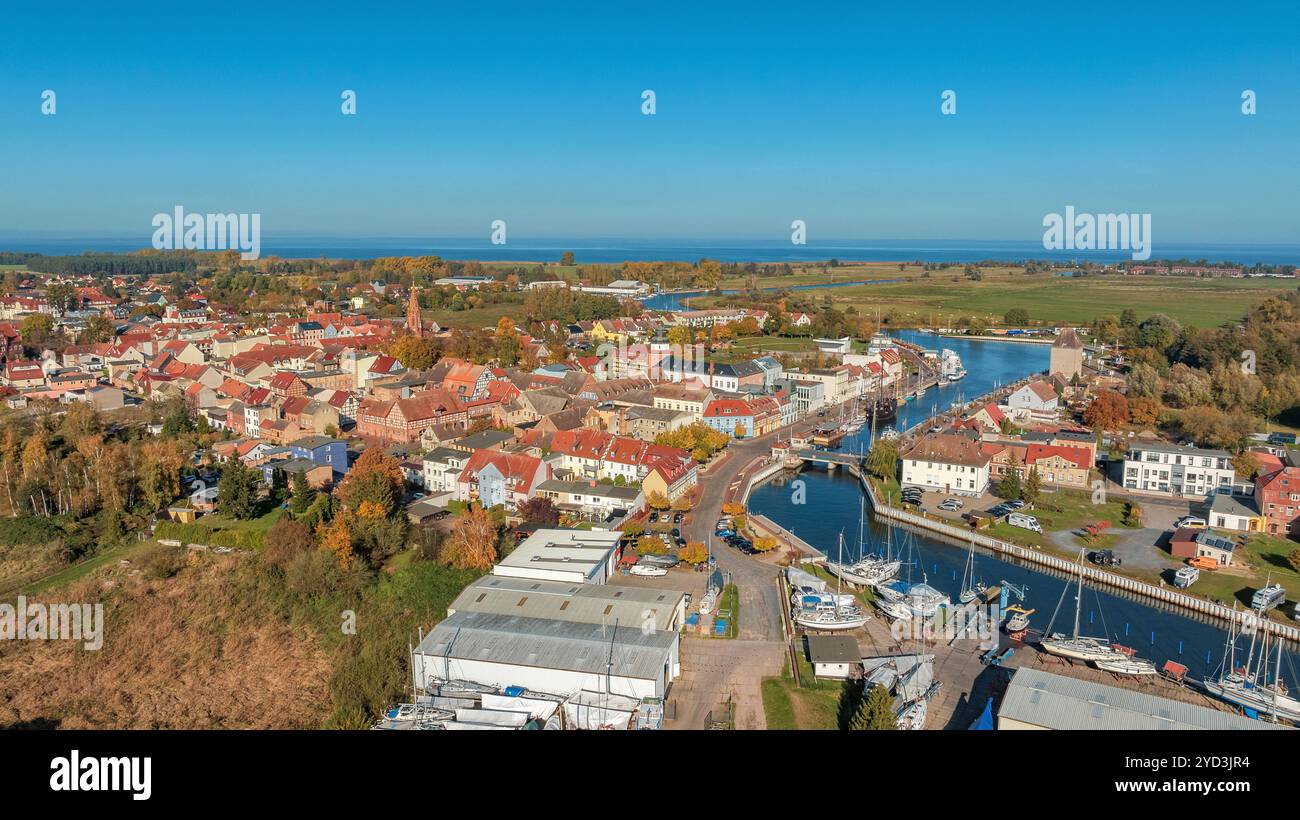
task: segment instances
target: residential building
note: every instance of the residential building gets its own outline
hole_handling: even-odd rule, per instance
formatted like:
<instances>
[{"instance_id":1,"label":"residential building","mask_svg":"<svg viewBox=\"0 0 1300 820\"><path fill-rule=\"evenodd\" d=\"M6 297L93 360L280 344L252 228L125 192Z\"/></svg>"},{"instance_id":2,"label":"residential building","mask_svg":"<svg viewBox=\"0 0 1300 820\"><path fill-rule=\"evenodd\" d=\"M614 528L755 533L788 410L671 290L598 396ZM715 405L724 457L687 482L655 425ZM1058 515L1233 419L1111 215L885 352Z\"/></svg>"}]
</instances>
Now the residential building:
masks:
<instances>
[{"instance_id":1,"label":"residential building","mask_svg":"<svg viewBox=\"0 0 1300 820\"><path fill-rule=\"evenodd\" d=\"M1015 409L1025 409L1035 413L1054 413L1058 408L1059 398L1056 392L1049 383L1043 380L1032 380L1009 395L1006 400L1006 406Z\"/></svg>"},{"instance_id":2,"label":"residential building","mask_svg":"<svg viewBox=\"0 0 1300 820\"><path fill-rule=\"evenodd\" d=\"M634 486L622 486L594 481L571 481L552 479L540 483L537 487L538 496L552 499L557 509L587 520L602 521L637 513L644 507L645 499L641 488Z\"/></svg>"},{"instance_id":3,"label":"residential building","mask_svg":"<svg viewBox=\"0 0 1300 820\"><path fill-rule=\"evenodd\" d=\"M956 433L933 433L921 437L902 457L901 482L903 486L915 486L947 493L978 496L988 488L990 456L982 450L977 440Z\"/></svg>"},{"instance_id":4,"label":"residential building","mask_svg":"<svg viewBox=\"0 0 1300 820\"><path fill-rule=\"evenodd\" d=\"M1126 453L1123 463L1123 485L1126 489L1155 494L1204 498L1216 492L1232 493L1235 476L1231 454L1222 450L1205 449L1159 442L1134 443Z\"/></svg>"},{"instance_id":5,"label":"residential building","mask_svg":"<svg viewBox=\"0 0 1300 820\"><path fill-rule=\"evenodd\" d=\"M1300 451L1285 449L1278 458L1278 468L1266 473L1263 466L1256 479L1254 498L1258 512L1263 516L1266 533L1289 537L1300 536L1300 500Z\"/></svg>"}]
</instances>

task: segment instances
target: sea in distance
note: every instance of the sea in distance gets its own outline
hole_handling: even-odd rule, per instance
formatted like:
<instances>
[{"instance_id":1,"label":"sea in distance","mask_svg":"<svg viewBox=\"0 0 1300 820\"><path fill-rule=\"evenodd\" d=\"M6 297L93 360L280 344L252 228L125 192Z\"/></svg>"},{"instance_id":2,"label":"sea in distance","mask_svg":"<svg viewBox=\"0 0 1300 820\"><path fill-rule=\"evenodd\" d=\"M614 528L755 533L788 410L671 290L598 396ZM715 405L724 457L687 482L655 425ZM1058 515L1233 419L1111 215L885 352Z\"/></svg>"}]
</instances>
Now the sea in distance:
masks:
<instances>
[{"instance_id":1,"label":"sea in distance","mask_svg":"<svg viewBox=\"0 0 1300 820\"><path fill-rule=\"evenodd\" d=\"M894 262L916 261L966 263L988 260L1008 261L1049 260L1064 262L1112 263L1132 258L1129 251L1048 251L1037 240L811 240L800 246L785 240L694 240L601 238L538 239L518 238L496 246L486 238L333 238L265 235L261 241L263 257L366 259L379 257L435 255L447 259L498 262L556 262L570 250L578 263L617 263L627 261L664 261L695 262L705 257L725 262L802 263L828 260ZM1155 243L1152 250L1152 259L1183 259L1246 264L1300 264L1300 244L1243 244ZM0 251L35 252L50 255L80 254L86 252L129 252L149 247L149 236L68 237L40 236L0 232Z\"/></svg>"}]
</instances>

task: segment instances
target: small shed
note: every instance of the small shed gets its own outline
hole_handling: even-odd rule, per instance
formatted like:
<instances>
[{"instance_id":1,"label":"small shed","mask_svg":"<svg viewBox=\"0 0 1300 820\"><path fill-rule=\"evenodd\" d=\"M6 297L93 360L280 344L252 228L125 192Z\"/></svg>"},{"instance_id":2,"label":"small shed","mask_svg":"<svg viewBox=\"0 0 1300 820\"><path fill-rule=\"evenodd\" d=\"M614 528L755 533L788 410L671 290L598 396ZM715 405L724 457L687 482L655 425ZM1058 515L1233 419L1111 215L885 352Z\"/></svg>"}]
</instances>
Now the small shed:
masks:
<instances>
[{"instance_id":1,"label":"small shed","mask_svg":"<svg viewBox=\"0 0 1300 820\"><path fill-rule=\"evenodd\" d=\"M1189 528L1179 528L1170 539L1171 555L1176 558L1189 559L1203 556L1212 558L1219 566L1228 566L1231 562L1231 558L1235 545L1232 540L1205 529Z\"/></svg>"},{"instance_id":2,"label":"small shed","mask_svg":"<svg viewBox=\"0 0 1300 820\"><path fill-rule=\"evenodd\" d=\"M847 679L861 662L862 653L855 639L849 636L837 635L824 636L820 635L809 635L807 639L808 655L816 677L821 678Z\"/></svg>"}]
</instances>

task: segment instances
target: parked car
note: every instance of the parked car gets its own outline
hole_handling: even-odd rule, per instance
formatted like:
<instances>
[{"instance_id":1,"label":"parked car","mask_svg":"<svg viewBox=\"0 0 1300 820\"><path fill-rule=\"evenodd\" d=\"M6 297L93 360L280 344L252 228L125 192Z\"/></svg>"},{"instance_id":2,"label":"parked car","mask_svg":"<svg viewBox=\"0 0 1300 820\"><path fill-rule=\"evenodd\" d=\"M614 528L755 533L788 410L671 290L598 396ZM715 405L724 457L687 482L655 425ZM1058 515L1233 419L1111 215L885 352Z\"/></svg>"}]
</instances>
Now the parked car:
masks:
<instances>
[{"instance_id":1,"label":"parked car","mask_svg":"<svg viewBox=\"0 0 1300 820\"><path fill-rule=\"evenodd\" d=\"M660 577L668 575L668 571L662 567L649 564L639 563L630 568L630 574L634 575L650 577Z\"/></svg>"},{"instance_id":2,"label":"parked car","mask_svg":"<svg viewBox=\"0 0 1300 820\"><path fill-rule=\"evenodd\" d=\"M648 521L650 523L658 523L659 519L659 515L658 511L653 511L649 514Z\"/></svg>"},{"instance_id":3,"label":"parked car","mask_svg":"<svg viewBox=\"0 0 1300 820\"><path fill-rule=\"evenodd\" d=\"M1012 510L1020 510L1026 506L1026 502L1020 499L1016 499L1005 502L1008 507Z\"/></svg>"},{"instance_id":4,"label":"parked car","mask_svg":"<svg viewBox=\"0 0 1300 820\"><path fill-rule=\"evenodd\" d=\"M673 517L673 523L678 525L682 523L684 517L684 513L679 511Z\"/></svg>"},{"instance_id":5,"label":"parked car","mask_svg":"<svg viewBox=\"0 0 1300 820\"><path fill-rule=\"evenodd\" d=\"M1107 549L1091 552L1088 557L1090 561L1100 566L1116 566L1122 564L1121 560L1115 556L1112 550Z\"/></svg>"},{"instance_id":6,"label":"parked car","mask_svg":"<svg viewBox=\"0 0 1300 820\"><path fill-rule=\"evenodd\" d=\"M1013 526L1040 533L1042 532L1041 524L1035 517L1018 512L1014 512L1007 516L1007 522Z\"/></svg>"},{"instance_id":7,"label":"parked car","mask_svg":"<svg viewBox=\"0 0 1300 820\"><path fill-rule=\"evenodd\" d=\"M947 499L938 505L938 510L949 511L957 511L963 506L961 502L959 502L954 499Z\"/></svg>"},{"instance_id":8,"label":"parked car","mask_svg":"<svg viewBox=\"0 0 1300 820\"><path fill-rule=\"evenodd\" d=\"M1174 526L1175 529L1184 528L1205 528L1208 526L1207 521L1203 518L1189 515L1182 518L1177 521Z\"/></svg>"}]
</instances>

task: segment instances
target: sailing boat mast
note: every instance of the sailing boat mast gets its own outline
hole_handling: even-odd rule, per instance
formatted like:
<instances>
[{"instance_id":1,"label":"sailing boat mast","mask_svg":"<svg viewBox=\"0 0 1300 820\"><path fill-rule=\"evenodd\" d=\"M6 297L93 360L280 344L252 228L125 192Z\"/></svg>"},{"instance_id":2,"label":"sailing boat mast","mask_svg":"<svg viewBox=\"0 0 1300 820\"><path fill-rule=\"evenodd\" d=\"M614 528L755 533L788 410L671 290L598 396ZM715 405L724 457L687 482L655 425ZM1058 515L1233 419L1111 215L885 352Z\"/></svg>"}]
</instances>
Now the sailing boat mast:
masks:
<instances>
[{"instance_id":1,"label":"sailing boat mast","mask_svg":"<svg viewBox=\"0 0 1300 820\"><path fill-rule=\"evenodd\" d=\"M1082 574L1084 552L1081 548L1078 578L1078 586L1076 594L1076 610L1074 622L1073 638L1078 640L1079 636L1083 572Z\"/></svg>"}]
</instances>

